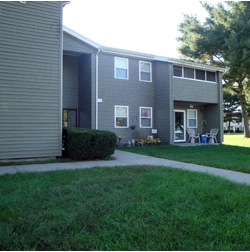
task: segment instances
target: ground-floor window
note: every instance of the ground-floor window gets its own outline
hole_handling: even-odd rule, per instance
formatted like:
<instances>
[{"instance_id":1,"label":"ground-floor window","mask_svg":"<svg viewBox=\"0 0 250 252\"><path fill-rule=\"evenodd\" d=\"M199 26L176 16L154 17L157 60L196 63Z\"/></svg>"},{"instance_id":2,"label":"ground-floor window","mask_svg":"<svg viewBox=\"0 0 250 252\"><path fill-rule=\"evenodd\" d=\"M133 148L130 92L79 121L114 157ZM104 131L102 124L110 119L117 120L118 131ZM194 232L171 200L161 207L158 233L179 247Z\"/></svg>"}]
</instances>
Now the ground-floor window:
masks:
<instances>
[{"instance_id":1,"label":"ground-floor window","mask_svg":"<svg viewBox=\"0 0 250 252\"><path fill-rule=\"evenodd\" d=\"M129 116L129 108L130 107L126 106L115 105L115 128L128 128Z\"/></svg>"},{"instance_id":2,"label":"ground-floor window","mask_svg":"<svg viewBox=\"0 0 250 252\"><path fill-rule=\"evenodd\" d=\"M197 128L197 110L195 109L188 109L187 112L187 127L190 128Z\"/></svg>"},{"instance_id":3,"label":"ground-floor window","mask_svg":"<svg viewBox=\"0 0 250 252\"><path fill-rule=\"evenodd\" d=\"M152 128L152 107L140 107L140 127L143 128Z\"/></svg>"}]
</instances>

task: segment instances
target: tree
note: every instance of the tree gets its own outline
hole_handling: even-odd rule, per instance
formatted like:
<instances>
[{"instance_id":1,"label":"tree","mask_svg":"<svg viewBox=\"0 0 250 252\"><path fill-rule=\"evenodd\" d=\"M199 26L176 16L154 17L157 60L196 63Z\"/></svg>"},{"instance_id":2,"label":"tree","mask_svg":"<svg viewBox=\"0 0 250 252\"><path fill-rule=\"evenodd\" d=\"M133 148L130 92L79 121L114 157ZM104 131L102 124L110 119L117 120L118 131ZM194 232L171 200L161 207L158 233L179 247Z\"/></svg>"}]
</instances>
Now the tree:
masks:
<instances>
[{"instance_id":1,"label":"tree","mask_svg":"<svg viewBox=\"0 0 250 252\"><path fill-rule=\"evenodd\" d=\"M228 129L229 133L230 131L230 127L232 120L239 117L239 112L240 112L239 108L240 104L239 98L237 94L231 94L230 92L226 91L224 91L223 94L223 103L224 111L223 109L224 117L224 122L229 122Z\"/></svg>"},{"instance_id":2,"label":"tree","mask_svg":"<svg viewBox=\"0 0 250 252\"><path fill-rule=\"evenodd\" d=\"M209 15L204 23L202 23L195 17L184 15L184 21L178 26L182 36L177 39L182 43L180 44L179 51L186 59L198 59L204 62L208 61L213 65L223 67L227 70L223 73L224 86L232 91L239 96L242 114L242 118L244 123L244 136L249 138L250 136L248 121L247 101L250 91L250 14L250 2L225 2L225 4L220 4L213 6L207 3L202 3L203 8L205 8Z\"/></svg>"}]
</instances>

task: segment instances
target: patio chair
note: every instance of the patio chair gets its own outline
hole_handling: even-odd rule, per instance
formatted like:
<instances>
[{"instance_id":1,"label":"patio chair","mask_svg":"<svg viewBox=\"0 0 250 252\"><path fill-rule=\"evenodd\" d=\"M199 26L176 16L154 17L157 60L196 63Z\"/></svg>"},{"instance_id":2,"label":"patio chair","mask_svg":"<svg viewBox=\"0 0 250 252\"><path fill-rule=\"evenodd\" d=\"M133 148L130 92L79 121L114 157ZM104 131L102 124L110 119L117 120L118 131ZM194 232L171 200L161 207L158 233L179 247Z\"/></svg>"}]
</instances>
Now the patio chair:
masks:
<instances>
[{"instance_id":1,"label":"patio chair","mask_svg":"<svg viewBox=\"0 0 250 252\"><path fill-rule=\"evenodd\" d=\"M189 137L188 142L193 143L195 143L195 140L198 139L199 144L200 142L200 134L196 133L198 134L196 134L194 129L190 128L187 129L187 130Z\"/></svg>"},{"instance_id":2,"label":"patio chair","mask_svg":"<svg viewBox=\"0 0 250 252\"><path fill-rule=\"evenodd\" d=\"M209 139L209 143L217 143L217 137L216 137L218 133L219 130L215 128L214 128L212 129L211 129L209 133L206 133L207 138Z\"/></svg>"}]
</instances>

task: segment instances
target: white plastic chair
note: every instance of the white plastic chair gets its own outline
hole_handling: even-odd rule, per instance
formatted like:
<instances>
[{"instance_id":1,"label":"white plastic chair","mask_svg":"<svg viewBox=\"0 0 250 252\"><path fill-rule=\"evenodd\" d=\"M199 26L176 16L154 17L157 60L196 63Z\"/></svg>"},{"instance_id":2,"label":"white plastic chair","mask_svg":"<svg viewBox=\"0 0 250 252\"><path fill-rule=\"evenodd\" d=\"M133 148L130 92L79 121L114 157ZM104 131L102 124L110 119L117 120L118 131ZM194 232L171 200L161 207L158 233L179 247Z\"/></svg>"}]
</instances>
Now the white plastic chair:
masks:
<instances>
[{"instance_id":1,"label":"white plastic chair","mask_svg":"<svg viewBox=\"0 0 250 252\"><path fill-rule=\"evenodd\" d=\"M200 142L200 134L196 133L198 134L196 134L194 129L190 128L188 129L187 130L189 137L188 142L193 143L195 143L195 140L198 139L199 144Z\"/></svg>"},{"instance_id":2,"label":"white plastic chair","mask_svg":"<svg viewBox=\"0 0 250 252\"><path fill-rule=\"evenodd\" d=\"M219 130L215 128L214 128L212 129L211 129L209 133L206 134L207 138L209 138L209 143L217 143L217 137L216 137L218 133Z\"/></svg>"}]
</instances>

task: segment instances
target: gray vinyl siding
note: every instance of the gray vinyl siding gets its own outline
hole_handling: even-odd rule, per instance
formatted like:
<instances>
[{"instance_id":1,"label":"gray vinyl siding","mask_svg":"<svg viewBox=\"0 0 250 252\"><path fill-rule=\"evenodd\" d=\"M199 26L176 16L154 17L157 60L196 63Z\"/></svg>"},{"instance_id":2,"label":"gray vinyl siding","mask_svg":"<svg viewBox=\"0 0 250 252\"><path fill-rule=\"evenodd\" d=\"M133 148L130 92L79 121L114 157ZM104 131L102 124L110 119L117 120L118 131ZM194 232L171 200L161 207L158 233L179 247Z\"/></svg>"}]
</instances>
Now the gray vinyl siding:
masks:
<instances>
[{"instance_id":1,"label":"gray vinyl siding","mask_svg":"<svg viewBox=\"0 0 250 252\"><path fill-rule=\"evenodd\" d=\"M154 118L155 122L155 126L158 132L158 136L160 137L163 142L170 142L171 136L171 128L172 126L171 115L173 108L173 106L171 98L171 86L170 79L171 81L170 70L170 65L169 63L159 62L155 62L153 67L154 71L155 91L155 116Z\"/></svg>"},{"instance_id":2,"label":"gray vinyl siding","mask_svg":"<svg viewBox=\"0 0 250 252\"><path fill-rule=\"evenodd\" d=\"M90 54L81 54L77 56L64 55L63 77L63 109L76 109L78 114L77 118L78 118L77 126L87 128L94 128L94 121L91 119L96 117L92 114L92 105L94 109L94 105L91 101L95 101L95 95L92 91L94 89L92 86L94 78L92 68L94 68L93 63L95 63L94 56Z\"/></svg>"},{"instance_id":3,"label":"gray vinyl siding","mask_svg":"<svg viewBox=\"0 0 250 252\"><path fill-rule=\"evenodd\" d=\"M92 70L90 70L94 67L92 65L93 59L92 61L93 56L86 54L85 54L80 57L80 61L79 86L79 125L80 127L89 128L95 128L93 127L92 126L92 118L95 119L94 115L92 116L92 106L95 107L92 103L92 101L95 101L94 94L92 94L92 79L94 79L92 76Z\"/></svg>"},{"instance_id":4,"label":"gray vinyl siding","mask_svg":"<svg viewBox=\"0 0 250 252\"><path fill-rule=\"evenodd\" d=\"M221 129L221 119L223 115L222 110L221 112L220 106L219 104L216 104L208 106L206 108L205 114L206 113L207 128L207 132L209 132L210 129L215 128L219 129L219 134L218 132L217 138L218 142L220 142L222 141L222 137L223 129ZM223 126L223 123L222 124Z\"/></svg>"},{"instance_id":5,"label":"gray vinyl siding","mask_svg":"<svg viewBox=\"0 0 250 252\"><path fill-rule=\"evenodd\" d=\"M25 5L18 2L0 2L0 13L1 17L0 32L1 36L0 45L0 116L1 120L0 125L0 159L27 158L36 157L61 156L61 64L62 60L61 55L62 50L61 46L62 36L61 25L62 3L58 2L32 2L27 1Z\"/></svg>"},{"instance_id":6,"label":"gray vinyl siding","mask_svg":"<svg viewBox=\"0 0 250 252\"><path fill-rule=\"evenodd\" d=\"M73 37L69 34L67 32L63 32L63 50L66 51L70 51L78 53L96 53L97 49L94 48L80 40L74 37Z\"/></svg>"},{"instance_id":7,"label":"gray vinyl siding","mask_svg":"<svg viewBox=\"0 0 250 252\"><path fill-rule=\"evenodd\" d=\"M79 61L78 57L76 57L64 55L63 60L63 108L66 109L77 109L78 111L78 96L79 76Z\"/></svg>"},{"instance_id":8,"label":"gray vinyl siding","mask_svg":"<svg viewBox=\"0 0 250 252\"><path fill-rule=\"evenodd\" d=\"M217 103L219 102L218 91L218 84L216 83L207 82L182 78L179 78L173 77L172 84L173 82L172 92L173 90L173 98L174 100L183 101L202 102L213 103Z\"/></svg>"},{"instance_id":9,"label":"gray vinyl siding","mask_svg":"<svg viewBox=\"0 0 250 252\"><path fill-rule=\"evenodd\" d=\"M219 129L219 131L217 137L218 142L222 142L223 140L223 103L222 105L223 97L223 92L222 85L220 84L218 84L218 92L217 94L218 98L221 102L207 106L206 107L205 113L206 115L206 119L208 123L207 127L210 131L211 128L215 128ZM217 73L217 79L219 80L218 83L222 83L222 77L221 73Z\"/></svg>"},{"instance_id":10,"label":"gray vinyl siding","mask_svg":"<svg viewBox=\"0 0 250 252\"><path fill-rule=\"evenodd\" d=\"M63 45L64 55L70 55L73 57L78 59L78 66L76 66L79 70L79 71L75 78L78 78L78 124L79 127L90 128L95 128L96 124L95 119L95 97L96 75L96 70L95 72L96 64L96 59L97 49L89 45L83 41L79 39L72 36L66 32L62 33L64 38ZM64 77L68 78L66 73ZM72 73L74 70L72 67Z\"/></svg>"},{"instance_id":11,"label":"gray vinyl siding","mask_svg":"<svg viewBox=\"0 0 250 252\"><path fill-rule=\"evenodd\" d=\"M106 130L110 130L123 137L124 141L130 140L135 137L145 137L151 134L151 129L139 128L140 118L139 111L139 107L151 107L154 109L154 82L145 82L139 81L139 61L142 59L102 53L99 56L99 96L102 100L102 103L99 103L99 129ZM129 128L115 128L115 123L114 106L116 105L129 106L129 126L134 125L137 128L133 131ZM115 56L128 58L129 62L129 79L127 80L114 78L114 60ZM153 112L153 119L154 117L154 110Z\"/></svg>"}]
</instances>

